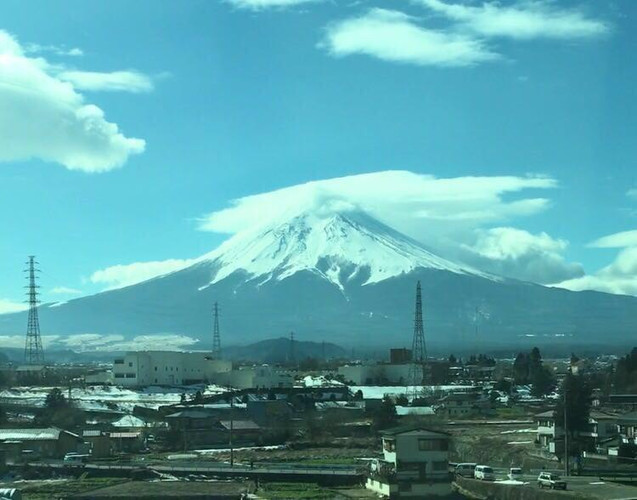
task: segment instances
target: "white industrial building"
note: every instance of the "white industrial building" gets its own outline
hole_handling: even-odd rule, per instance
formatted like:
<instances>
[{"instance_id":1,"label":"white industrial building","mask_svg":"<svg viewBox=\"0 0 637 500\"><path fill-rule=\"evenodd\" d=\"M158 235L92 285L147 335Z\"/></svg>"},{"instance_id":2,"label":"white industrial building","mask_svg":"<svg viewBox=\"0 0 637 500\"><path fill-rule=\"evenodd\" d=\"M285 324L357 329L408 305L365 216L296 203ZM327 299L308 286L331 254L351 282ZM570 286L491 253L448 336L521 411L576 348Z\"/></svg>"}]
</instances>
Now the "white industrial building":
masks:
<instances>
[{"instance_id":1,"label":"white industrial building","mask_svg":"<svg viewBox=\"0 0 637 500\"><path fill-rule=\"evenodd\" d=\"M126 353L123 357L114 359L112 374L114 384L125 387L142 387L152 385L174 386L189 385L203 382L232 387L237 389L252 388L275 388L292 387L294 382L294 376L288 372L265 365L233 369L231 361L219 359L212 359L207 352L143 351Z\"/></svg>"},{"instance_id":2,"label":"white industrial building","mask_svg":"<svg viewBox=\"0 0 637 500\"><path fill-rule=\"evenodd\" d=\"M215 383L222 385L227 385L238 389L253 388L280 388L293 387L294 383L294 376L290 373L284 370L279 370L268 365L250 367L243 367L239 369L217 374L215 378Z\"/></svg>"},{"instance_id":3,"label":"white industrial building","mask_svg":"<svg viewBox=\"0 0 637 500\"><path fill-rule=\"evenodd\" d=\"M219 373L232 371L232 363L226 360L212 359L208 353L204 352L150 351L138 351L136 352L128 352L122 357L114 359L113 370L113 380L116 385L127 387L136 387L152 385L186 385L204 382L212 382Z\"/></svg>"}]
</instances>

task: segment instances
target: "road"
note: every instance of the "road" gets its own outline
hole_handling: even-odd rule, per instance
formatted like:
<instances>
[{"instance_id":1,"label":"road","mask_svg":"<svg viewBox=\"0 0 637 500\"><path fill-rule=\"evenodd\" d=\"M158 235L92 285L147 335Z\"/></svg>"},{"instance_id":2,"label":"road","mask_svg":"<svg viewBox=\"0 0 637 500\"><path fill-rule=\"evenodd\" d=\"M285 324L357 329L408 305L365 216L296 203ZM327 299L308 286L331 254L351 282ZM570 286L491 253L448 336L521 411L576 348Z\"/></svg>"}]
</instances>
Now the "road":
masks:
<instances>
[{"instance_id":1,"label":"road","mask_svg":"<svg viewBox=\"0 0 637 500\"><path fill-rule=\"evenodd\" d=\"M601 499L610 500L637 500L637 486L624 485L600 480L600 478L595 476L561 476L561 478L567 482L567 491L595 496ZM529 488L539 488L537 480L540 470L536 472L523 473L520 482L516 483ZM517 484L507 478L507 474L508 470L495 468L496 483L500 483ZM549 471L559 473L559 471Z\"/></svg>"}]
</instances>

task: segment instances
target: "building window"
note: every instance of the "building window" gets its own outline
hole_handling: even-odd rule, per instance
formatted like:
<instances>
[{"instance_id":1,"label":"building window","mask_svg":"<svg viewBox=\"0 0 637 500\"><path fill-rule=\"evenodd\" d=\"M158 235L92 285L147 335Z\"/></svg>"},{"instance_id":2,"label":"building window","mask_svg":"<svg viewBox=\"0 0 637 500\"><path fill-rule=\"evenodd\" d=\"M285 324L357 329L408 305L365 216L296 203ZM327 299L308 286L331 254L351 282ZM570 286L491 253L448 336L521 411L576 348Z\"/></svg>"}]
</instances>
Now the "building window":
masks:
<instances>
[{"instance_id":1,"label":"building window","mask_svg":"<svg viewBox=\"0 0 637 500\"><path fill-rule=\"evenodd\" d=\"M120 373L116 373L115 375L114 373L114 377L117 378L124 378L124 374Z\"/></svg>"},{"instance_id":2,"label":"building window","mask_svg":"<svg viewBox=\"0 0 637 500\"><path fill-rule=\"evenodd\" d=\"M136 378L136 374L132 373L126 373L125 378Z\"/></svg>"},{"instance_id":3,"label":"building window","mask_svg":"<svg viewBox=\"0 0 637 500\"><path fill-rule=\"evenodd\" d=\"M154 368L154 371L157 371L158 369L158 368L156 365Z\"/></svg>"},{"instance_id":4,"label":"building window","mask_svg":"<svg viewBox=\"0 0 637 500\"><path fill-rule=\"evenodd\" d=\"M155 377L154 382L157 383L157 378L156 379Z\"/></svg>"},{"instance_id":5,"label":"building window","mask_svg":"<svg viewBox=\"0 0 637 500\"><path fill-rule=\"evenodd\" d=\"M418 441L419 451L448 451L448 441L444 439L419 439Z\"/></svg>"},{"instance_id":6,"label":"building window","mask_svg":"<svg viewBox=\"0 0 637 500\"><path fill-rule=\"evenodd\" d=\"M124 364L124 360L122 359L115 359L114 362L114 364Z\"/></svg>"},{"instance_id":7,"label":"building window","mask_svg":"<svg viewBox=\"0 0 637 500\"><path fill-rule=\"evenodd\" d=\"M395 440L384 440L383 445L383 449L386 451L391 452L395 452L396 448L396 445Z\"/></svg>"},{"instance_id":8,"label":"building window","mask_svg":"<svg viewBox=\"0 0 637 500\"><path fill-rule=\"evenodd\" d=\"M132 367L133 365L132 361L131 363L130 361L128 364L129 367Z\"/></svg>"}]
</instances>

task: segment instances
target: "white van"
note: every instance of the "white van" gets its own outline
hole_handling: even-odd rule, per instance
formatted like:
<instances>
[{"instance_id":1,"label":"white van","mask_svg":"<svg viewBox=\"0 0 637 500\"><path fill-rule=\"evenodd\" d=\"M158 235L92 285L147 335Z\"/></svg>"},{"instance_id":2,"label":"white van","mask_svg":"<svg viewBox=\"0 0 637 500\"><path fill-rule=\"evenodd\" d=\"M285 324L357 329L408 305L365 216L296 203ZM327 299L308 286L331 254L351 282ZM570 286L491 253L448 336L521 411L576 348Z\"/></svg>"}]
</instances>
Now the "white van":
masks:
<instances>
[{"instance_id":1,"label":"white van","mask_svg":"<svg viewBox=\"0 0 637 500\"><path fill-rule=\"evenodd\" d=\"M491 481L495 480L495 475L492 467L484 465L477 465L475 468L474 475L475 479L486 480Z\"/></svg>"},{"instance_id":2,"label":"white van","mask_svg":"<svg viewBox=\"0 0 637 500\"><path fill-rule=\"evenodd\" d=\"M474 471L477 465L476 463L458 463L455 468L455 474L463 477L467 477L474 478Z\"/></svg>"},{"instance_id":3,"label":"white van","mask_svg":"<svg viewBox=\"0 0 637 500\"><path fill-rule=\"evenodd\" d=\"M81 454L70 452L65 455L63 460L65 463L76 464L83 464L87 462L91 455Z\"/></svg>"}]
</instances>

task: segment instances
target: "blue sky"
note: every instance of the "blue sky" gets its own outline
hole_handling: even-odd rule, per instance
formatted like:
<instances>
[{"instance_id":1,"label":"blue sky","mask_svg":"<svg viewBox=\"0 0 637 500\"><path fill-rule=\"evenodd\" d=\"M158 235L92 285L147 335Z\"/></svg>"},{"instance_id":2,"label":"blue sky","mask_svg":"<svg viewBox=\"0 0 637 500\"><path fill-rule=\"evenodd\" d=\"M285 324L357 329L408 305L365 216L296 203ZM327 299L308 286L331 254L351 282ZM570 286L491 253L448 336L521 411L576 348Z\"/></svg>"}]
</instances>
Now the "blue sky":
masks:
<instances>
[{"instance_id":1,"label":"blue sky","mask_svg":"<svg viewBox=\"0 0 637 500\"><path fill-rule=\"evenodd\" d=\"M233 200L307 182L396 169L459 182L459 200L485 188L460 182L470 176L491 177L496 205L522 198L546 200L529 212L498 212L494 217L464 222L441 249L492 271L548 283L562 282L571 288L637 294L636 170L637 102L635 97L637 33L633 29L637 7L633 1L599 2L504 1L499 4L475 1L333 2L283 0L87 2L81 1L32 2L21 0L0 3L0 128L0 211L3 230L0 245L0 311L13 309L22 296L22 264L31 253L41 262L43 299L61 301L182 265L173 259L192 259L217 247L228 235L202 230L202 217L228 207ZM435 247L440 233L428 234L422 219L410 231ZM523 181L516 191L497 188L504 175ZM540 177L551 181L540 187L528 186L524 180ZM402 184L396 183L387 197L400 199ZM19 89L28 87L33 93L26 99Z\"/></svg>"}]
</instances>

